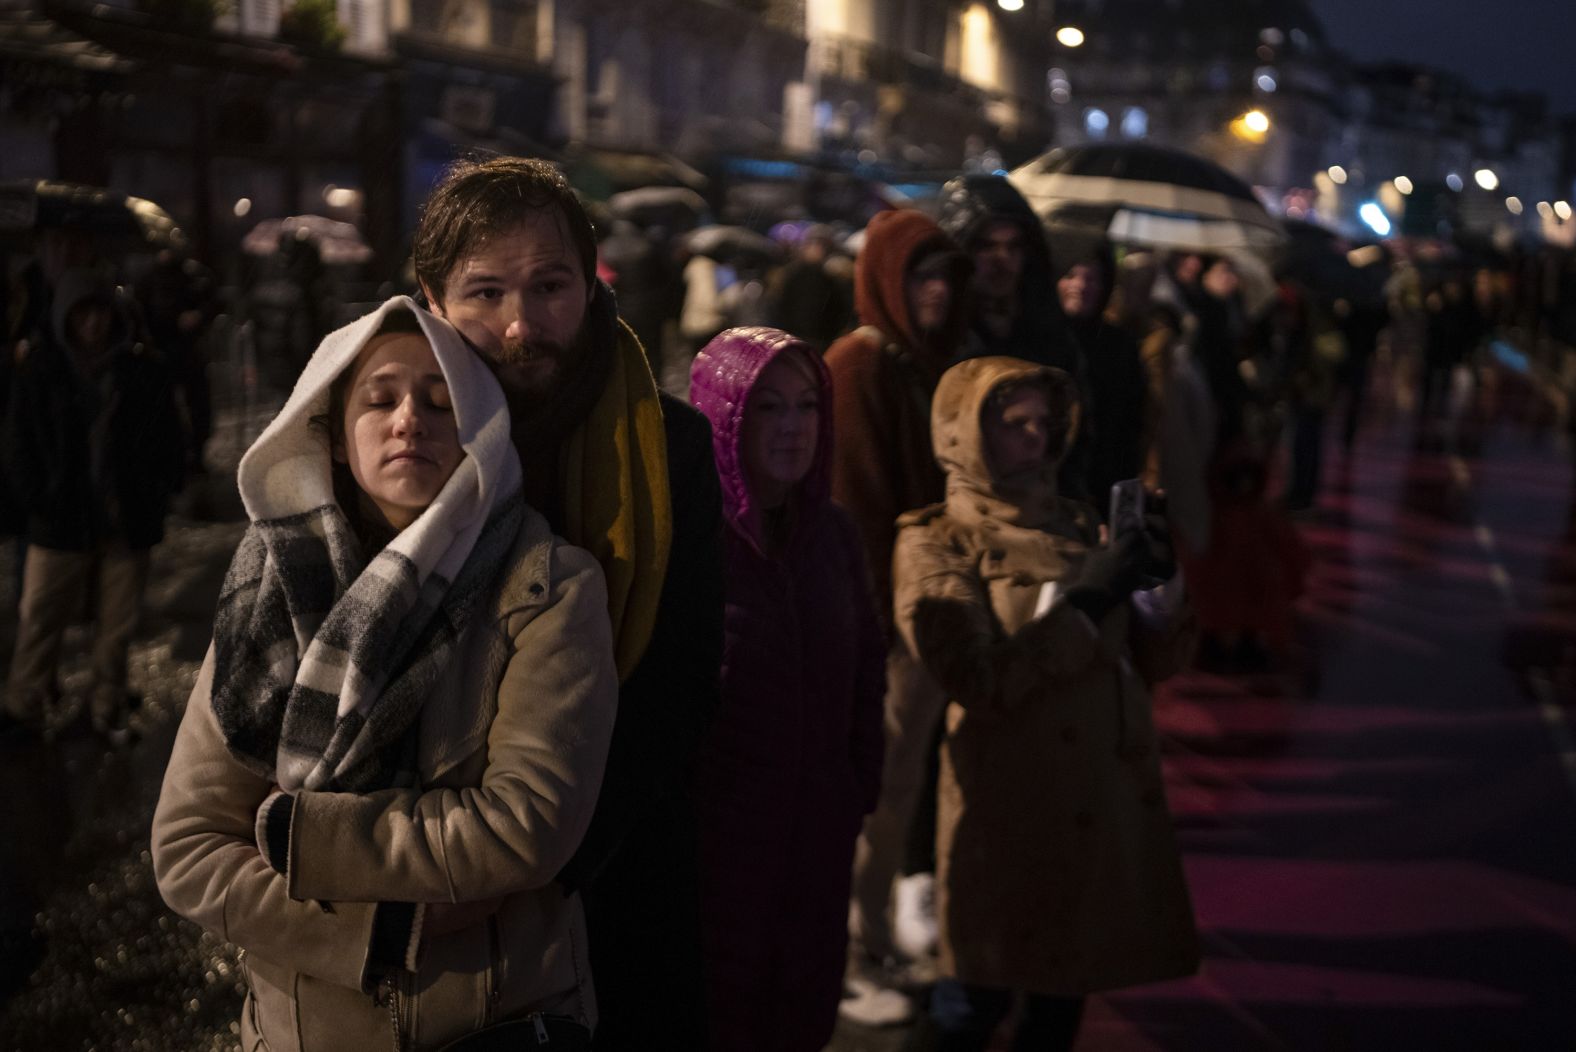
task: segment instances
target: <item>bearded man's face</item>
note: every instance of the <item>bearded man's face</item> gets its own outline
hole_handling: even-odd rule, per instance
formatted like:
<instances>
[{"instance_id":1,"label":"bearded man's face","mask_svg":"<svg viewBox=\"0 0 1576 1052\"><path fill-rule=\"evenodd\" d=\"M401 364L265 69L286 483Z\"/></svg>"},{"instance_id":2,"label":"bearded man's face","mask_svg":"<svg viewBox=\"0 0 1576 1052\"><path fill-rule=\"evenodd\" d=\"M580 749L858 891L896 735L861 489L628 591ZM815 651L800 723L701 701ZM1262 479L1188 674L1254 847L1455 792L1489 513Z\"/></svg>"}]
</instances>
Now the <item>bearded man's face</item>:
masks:
<instances>
[{"instance_id":1,"label":"bearded man's face","mask_svg":"<svg viewBox=\"0 0 1576 1052\"><path fill-rule=\"evenodd\" d=\"M580 259L563 216L556 209L544 208L531 213L514 229L494 237L457 261L440 290L425 289L435 313L449 321L488 362L514 405L548 400L568 369L568 358L580 349L590 293Z\"/></svg>"}]
</instances>

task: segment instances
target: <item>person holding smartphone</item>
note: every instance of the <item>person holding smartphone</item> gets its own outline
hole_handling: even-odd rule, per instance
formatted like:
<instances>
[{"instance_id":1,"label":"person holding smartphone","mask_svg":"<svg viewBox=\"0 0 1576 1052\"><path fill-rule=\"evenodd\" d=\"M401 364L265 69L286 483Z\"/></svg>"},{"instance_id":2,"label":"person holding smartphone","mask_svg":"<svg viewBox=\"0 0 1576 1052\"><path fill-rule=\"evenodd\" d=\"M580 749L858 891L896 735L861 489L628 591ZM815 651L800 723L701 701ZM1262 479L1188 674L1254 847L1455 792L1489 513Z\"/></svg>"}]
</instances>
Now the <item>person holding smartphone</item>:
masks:
<instances>
[{"instance_id":1,"label":"person holding smartphone","mask_svg":"<svg viewBox=\"0 0 1576 1052\"><path fill-rule=\"evenodd\" d=\"M1011 358L992 357L960 362L942 377L932 406L932 442L948 481L944 502L902 517L894 560L896 624L905 641L948 696L937 824L940 972L926 1024L931 1045L942 1050L983 1050L1020 993L1027 999L1011 1049L1070 1049L1087 994L1190 974L1198 964L1197 933L1164 791L1149 698L1150 686L1183 667L1190 647L1190 616L1176 594L1157 596L1137 590L1174 576L1175 562L1160 500L1135 501L1103 545L1093 509L1058 494L1057 469L1079 427L1077 389L1067 373Z\"/></svg>"}]
</instances>

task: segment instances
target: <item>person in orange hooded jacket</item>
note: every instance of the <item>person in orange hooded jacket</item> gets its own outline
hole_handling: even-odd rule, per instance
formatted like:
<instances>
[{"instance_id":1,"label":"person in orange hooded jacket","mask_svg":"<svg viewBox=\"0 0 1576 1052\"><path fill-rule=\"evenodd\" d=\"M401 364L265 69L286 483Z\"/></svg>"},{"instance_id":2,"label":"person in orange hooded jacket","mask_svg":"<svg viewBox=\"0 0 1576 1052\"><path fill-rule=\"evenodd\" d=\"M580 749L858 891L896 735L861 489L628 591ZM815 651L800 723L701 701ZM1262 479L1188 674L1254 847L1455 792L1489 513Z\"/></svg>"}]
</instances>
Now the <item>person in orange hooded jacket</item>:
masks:
<instances>
[{"instance_id":1,"label":"person in orange hooded jacket","mask_svg":"<svg viewBox=\"0 0 1576 1052\"><path fill-rule=\"evenodd\" d=\"M861 326L830 346L825 361L831 375L835 444L832 465L832 498L851 513L863 541L892 647L888 658L885 709L886 739L880 802L867 819L856 850L850 944L849 999L844 1001L844 1015L869 1023L897 1023L912 1013L912 1005L886 983L879 963L898 956L887 912L915 805L924 782L944 698L907 649L890 635L892 592L891 565L898 516L941 499L945 483L930 448L930 399L942 374L960 352L966 328L970 261L932 219L911 209L879 213L870 221L855 272L855 305Z\"/></svg>"}]
</instances>

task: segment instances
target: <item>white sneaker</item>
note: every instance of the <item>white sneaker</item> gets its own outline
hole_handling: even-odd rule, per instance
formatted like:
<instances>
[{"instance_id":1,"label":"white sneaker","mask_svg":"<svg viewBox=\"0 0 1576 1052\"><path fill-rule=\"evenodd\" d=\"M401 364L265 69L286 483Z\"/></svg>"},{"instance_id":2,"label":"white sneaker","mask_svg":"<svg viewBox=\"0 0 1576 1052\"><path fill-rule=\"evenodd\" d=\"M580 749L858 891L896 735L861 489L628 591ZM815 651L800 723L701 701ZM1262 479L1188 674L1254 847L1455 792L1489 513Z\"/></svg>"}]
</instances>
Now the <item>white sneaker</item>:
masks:
<instances>
[{"instance_id":1,"label":"white sneaker","mask_svg":"<svg viewBox=\"0 0 1576 1052\"><path fill-rule=\"evenodd\" d=\"M839 1006L839 1014L848 1021L870 1027L894 1026L910 1022L915 1016L914 1001L900 991L884 985L863 975L845 977L844 994Z\"/></svg>"},{"instance_id":2,"label":"white sneaker","mask_svg":"<svg viewBox=\"0 0 1576 1052\"><path fill-rule=\"evenodd\" d=\"M893 941L899 950L912 959L919 960L936 955L938 946L938 931L935 896L935 878L933 874L923 873L902 878L896 883L893 910Z\"/></svg>"}]
</instances>

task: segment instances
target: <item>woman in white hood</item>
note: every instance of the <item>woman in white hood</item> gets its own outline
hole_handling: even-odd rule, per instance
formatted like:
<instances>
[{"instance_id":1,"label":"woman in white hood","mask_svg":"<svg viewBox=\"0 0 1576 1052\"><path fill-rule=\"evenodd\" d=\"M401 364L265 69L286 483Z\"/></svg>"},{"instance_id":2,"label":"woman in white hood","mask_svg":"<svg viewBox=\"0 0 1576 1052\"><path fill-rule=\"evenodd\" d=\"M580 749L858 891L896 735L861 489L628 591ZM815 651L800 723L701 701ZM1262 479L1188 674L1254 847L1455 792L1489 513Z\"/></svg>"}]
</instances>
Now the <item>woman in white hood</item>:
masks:
<instances>
[{"instance_id":1,"label":"woman in white hood","mask_svg":"<svg viewBox=\"0 0 1576 1052\"><path fill-rule=\"evenodd\" d=\"M560 542L520 495L521 472L502 392L487 368L446 323L399 296L323 340L282 411L240 462L239 484L251 523L223 584L213 638L174 746L152 830L153 861L161 893L173 909L241 948L249 991L241 1020L242 1048L297 1052L435 1048L497 1023L516 1026L544 1049L587 1048L595 1019L580 901L552 884L586 830L600 784L612 728L617 685L602 573L590 554Z\"/></svg>"}]
</instances>

